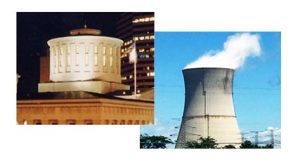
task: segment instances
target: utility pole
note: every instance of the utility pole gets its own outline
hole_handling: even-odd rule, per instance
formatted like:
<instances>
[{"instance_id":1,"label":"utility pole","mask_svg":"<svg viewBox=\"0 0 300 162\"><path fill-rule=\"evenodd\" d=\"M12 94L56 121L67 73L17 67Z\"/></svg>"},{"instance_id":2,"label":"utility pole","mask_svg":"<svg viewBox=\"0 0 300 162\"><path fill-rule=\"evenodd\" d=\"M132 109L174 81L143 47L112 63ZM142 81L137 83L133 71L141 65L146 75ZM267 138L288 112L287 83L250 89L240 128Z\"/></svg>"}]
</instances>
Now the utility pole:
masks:
<instances>
[{"instance_id":1,"label":"utility pole","mask_svg":"<svg viewBox=\"0 0 300 162\"><path fill-rule=\"evenodd\" d=\"M271 135L271 143L274 148L274 129L270 129Z\"/></svg>"},{"instance_id":2,"label":"utility pole","mask_svg":"<svg viewBox=\"0 0 300 162\"><path fill-rule=\"evenodd\" d=\"M258 136L259 134L258 133L260 132L256 131L255 132L255 144L258 145L259 140L258 142L259 138Z\"/></svg>"}]
</instances>

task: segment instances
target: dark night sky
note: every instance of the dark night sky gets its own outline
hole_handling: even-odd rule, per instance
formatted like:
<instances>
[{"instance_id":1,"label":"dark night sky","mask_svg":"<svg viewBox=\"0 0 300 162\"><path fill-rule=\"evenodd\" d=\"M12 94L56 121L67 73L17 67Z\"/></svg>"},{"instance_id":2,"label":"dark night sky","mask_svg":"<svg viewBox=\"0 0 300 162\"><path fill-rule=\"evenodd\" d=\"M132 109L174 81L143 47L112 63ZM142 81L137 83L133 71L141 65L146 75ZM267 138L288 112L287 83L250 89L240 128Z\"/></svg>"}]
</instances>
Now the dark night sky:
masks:
<instances>
[{"instance_id":1,"label":"dark night sky","mask_svg":"<svg viewBox=\"0 0 300 162\"><path fill-rule=\"evenodd\" d=\"M48 49L47 42L50 39L69 35L69 30L77 28L82 28L86 19L87 27L101 29L102 35L115 37L115 32L116 22L118 18L120 13L90 13L92 12L86 13L31 13L27 12L23 13L18 12L17 15L17 71L21 76L18 86L18 97L29 96L37 92L37 85L39 81L39 57L45 55Z\"/></svg>"}]
</instances>

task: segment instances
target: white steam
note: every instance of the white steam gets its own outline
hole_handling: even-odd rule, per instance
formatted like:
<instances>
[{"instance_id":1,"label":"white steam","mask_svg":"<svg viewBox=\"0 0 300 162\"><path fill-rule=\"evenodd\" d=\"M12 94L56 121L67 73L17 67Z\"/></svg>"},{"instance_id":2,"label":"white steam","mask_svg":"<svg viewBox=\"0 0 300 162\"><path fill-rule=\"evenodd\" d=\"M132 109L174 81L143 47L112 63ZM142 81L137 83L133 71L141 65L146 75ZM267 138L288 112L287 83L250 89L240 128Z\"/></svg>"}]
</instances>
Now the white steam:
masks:
<instances>
[{"instance_id":1,"label":"white steam","mask_svg":"<svg viewBox=\"0 0 300 162\"><path fill-rule=\"evenodd\" d=\"M259 35L255 34L246 33L243 33L239 34L234 34L236 35L229 36L224 44L223 50L218 52L209 52L205 54L200 57L195 61L187 65L184 69L195 68L210 67L223 68L227 68L236 69L243 66L244 63L247 57L253 57L260 56L261 52L261 50L259 40L260 39Z\"/></svg>"}]
</instances>

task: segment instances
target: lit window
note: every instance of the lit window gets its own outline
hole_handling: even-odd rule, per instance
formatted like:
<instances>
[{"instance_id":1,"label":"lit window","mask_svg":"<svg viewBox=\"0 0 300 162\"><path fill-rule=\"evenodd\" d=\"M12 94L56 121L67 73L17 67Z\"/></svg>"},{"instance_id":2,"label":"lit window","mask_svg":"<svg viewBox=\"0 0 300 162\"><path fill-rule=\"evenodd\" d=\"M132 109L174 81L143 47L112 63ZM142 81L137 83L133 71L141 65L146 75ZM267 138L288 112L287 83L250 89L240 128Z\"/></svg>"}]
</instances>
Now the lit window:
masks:
<instances>
[{"instance_id":1,"label":"lit window","mask_svg":"<svg viewBox=\"0 0 300 162\"><path fill-rule=\"evenodd\" d=\"M112 48L110 48L109 54L112 55Z\"/></svg>"},{"instance_id":2,"label":"lit window","mask_svg":"<svg viewBox=\"0 0 300 162\"><path fill-rule=\"evenodd\" d=\"M147 17L143 19L146 21L144 22L147 22L151 20L149 19L151 18Z\"/></svg>"},{"instance_id":3,"label":"lit window","mask_svg":"<svg viewBox=\"0 0 300 162\"><path fill-rule=\"evenodd\" d=\"M144 36L140 36L139 38L140 40L144 40Z\"/></svg>"},{"instance_id":4,"label":"lit window","mask_svg":"<svg viewBox=\"0 0 300 162\"><path fill-rule=\"evenodd\" d=\"M94 46L94 53L98 53L98 47L96 46Z\"/></svg>"},{"instance_id":5,"label":"lit window","mask_svg":"<svg viewBox=\"0 0 300 162\"><path fill-rule=\"evenodd\" d=\"M71 66L70 65L71 60L70 53L67 53L67 66Z\"/></svg>"},{"instance_id":6,"label":"lit window","mask_svg":"<svg viewBox=\"0 0 300 162\"><path fill-rule=\"evenodd\" d=\"M144 52L145 50L146 49L143 48L139 49L139 52Z\"/></svg>"},{"instance_id":7,"label":"lit window","mask_svg":"<svg viewBox=\"0 0 300 162\"><path fill-rule=\"evenodd\" d=\"M110 67L112 67L113 61L112 56L110 56Z\"/></svg>"},{"instance_id":8,"label":"lit window","mask_svg":"<svg viewBox=\"0 0 300 162\"><path fill-rule=\"evenodd\" d=\"M134 40L137 41L139 40L138 37L134 37Z\"/></svg>"},{"instance_id":9,"label":"lit window","mask_svg":"<svg viewBox=\"0 0 300 162\"><path fill-rule=\"evenodd\" d=\"M79 56L80 48L77 44L75 47L76 54L75 57L75 62L77 67L79 64Z\"/></svg>"},{"instance_id":10,"label":"lit window","mask_svg":"<svg viewBox=\"0 0 300 162\"><path fill-rule=\"evenodd\" d=\"M150 21L154 21L154 17L150 17Z\"/></svg>"},{"instance_id":11,"label":"lit window","mask_svg":"<svg viewBox=\"0 0 300 162\"><path fill-rule=\"evenodd\" d=\"M155 76L155 72L150 72L150 76Z\"/></svg>"},{"instance_id":12,"label":"lit window","mask_svg":"<svg viewBox=\"0 0 300 162\"><path fill-rule=\"evenodd\" d=\"M145 40L149 40L151 38L149 36L145 36Z\"/></svg>"},{"instance_id":13,"label":"lit window","mask_svg":"<svg viewBox=\"0 0 300 162\"><path fill-rule=\"evenodd\" d=\"M154 35L151 35L150 38L151 40L154 39Z\"/></svg>"},{"instance_id":14,"label":"lit window","mask_svg":"<svg viewBox=\"0 0 300 162\"><path fill-rule=\"evenodd\" d=\"M138 19L136 19L131 22L135 23L138 23Z\"/></svg>"},{"instance_id":15,"label":"lit window","mask_svg":"<svg viewBox=\"0 0 300 162\"><path fill-rule=\"evenodd\" d=\"M144 18L140 18L139 21L140 22L144 22Z\"/></svg>"},{"instance_id":16,"label":"lit window","mask_svg":"<svg viewBox=\"0 0 300 162\"><path fill-rule=\"evenodd\" d=\"M112 67L113 62L112 53L112 49L111 47L109 52L110 56L110 67Z\"/></svg>"},{"instance_id":17,"label":"lit window","mask_svg":"<svg viewBox=\"0 0 300 162\"><path fill-rule=\"evenodd\" d=\"M148 65L146 69L149 70L150 70L150 67Z\"/></svg>"},{"instance_id":18,"label":"lit window","mask_svg":"<svg viewBox=\"0 0 300 162\"><path fill-rule=\"evenodd\" d=\"M78 55L80 51L78 50L80 50L79 46L74 47L76 48L76 52Z\"/></svg>"},{"instance_id":19,"label":"lit window","mask_svg":"<svg viewBox=\"0 0 300 162\"><path fill-rule=\"evenodd\" d=\"M88 66L89 62L89 56L87 52L85 55L85 66Z\"/></svg>"},{"instance_id":20,"label":"lit window","mask_svg":"<svg viewBox=\"0 0 300 162\"><path fill-rule=\"evenodd\" d=\"M129 75L129 78L132 79L133 77L133 75Z\"/></svg>"},{"instance_id":21,"label":"lit window","mask_svg":"<svg viewBox=\"0 0 300 162\"><path fill-rule=\"evenodd\" d=\"M59 65L61 68L62 64L62 48L60 48L59 57Z\"/></svg>"},{"instance_id":22,"label":"lit window","mask_svg":"<svg viewBox=\"0 0 300 162\"><path fill-rule=\"evenodd\" d=\"M98 54L96 52L94 55L94 65L97 66L98 64Z\"/></svg>"},{"instance_id":23,"label":"lit window","mask_svg":"<svg viewBox=\"0 0 300 162\"><path fill-rule=\"evenodd\" d=\"M106 57L107 56L103 55L103 66L106 66Z\"/></svg>"},{"instance_id":24,"label":"lit window","mask_svg":"<svg viewBox=\"0 0 300 162\"><path fill-rule=\"evenodd\" d=\"M154 52L154 48L153 47L149 49L151 50L149 51Z\"/></svg>"}]
</instances>

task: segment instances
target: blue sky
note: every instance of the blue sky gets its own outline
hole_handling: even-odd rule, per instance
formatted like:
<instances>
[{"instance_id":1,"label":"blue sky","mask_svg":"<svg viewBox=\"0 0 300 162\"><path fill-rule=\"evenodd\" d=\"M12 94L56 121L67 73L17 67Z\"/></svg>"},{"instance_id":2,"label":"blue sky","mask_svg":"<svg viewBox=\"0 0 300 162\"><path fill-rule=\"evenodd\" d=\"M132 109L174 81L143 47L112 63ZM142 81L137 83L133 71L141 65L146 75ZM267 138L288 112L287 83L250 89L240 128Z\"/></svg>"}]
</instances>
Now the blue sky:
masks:
<instances>
[{"instance_id":1,"label":"blue sky","mask_svg":"<svg viewBox=\"0 0 300 162\"><path fill-rule=\"evenodd\" d=\"M223 44L226 40L228 36L237 34L233 32L155 32L155 114L156 124L153 126L141 126L141 133L168 135L178 133L178 128L184 107L184 84L182 70L186 65L192 62L208 51L215 50L223 50ZM281 36L280 32L256 32L250 34L257 34L260 36L261 56L247 59L243 67L236 70L234 78L234 98L235 110L239 126L242 131L256 131L264 130L268 127L281 128Z\"/></svg>"}]
</instances>

